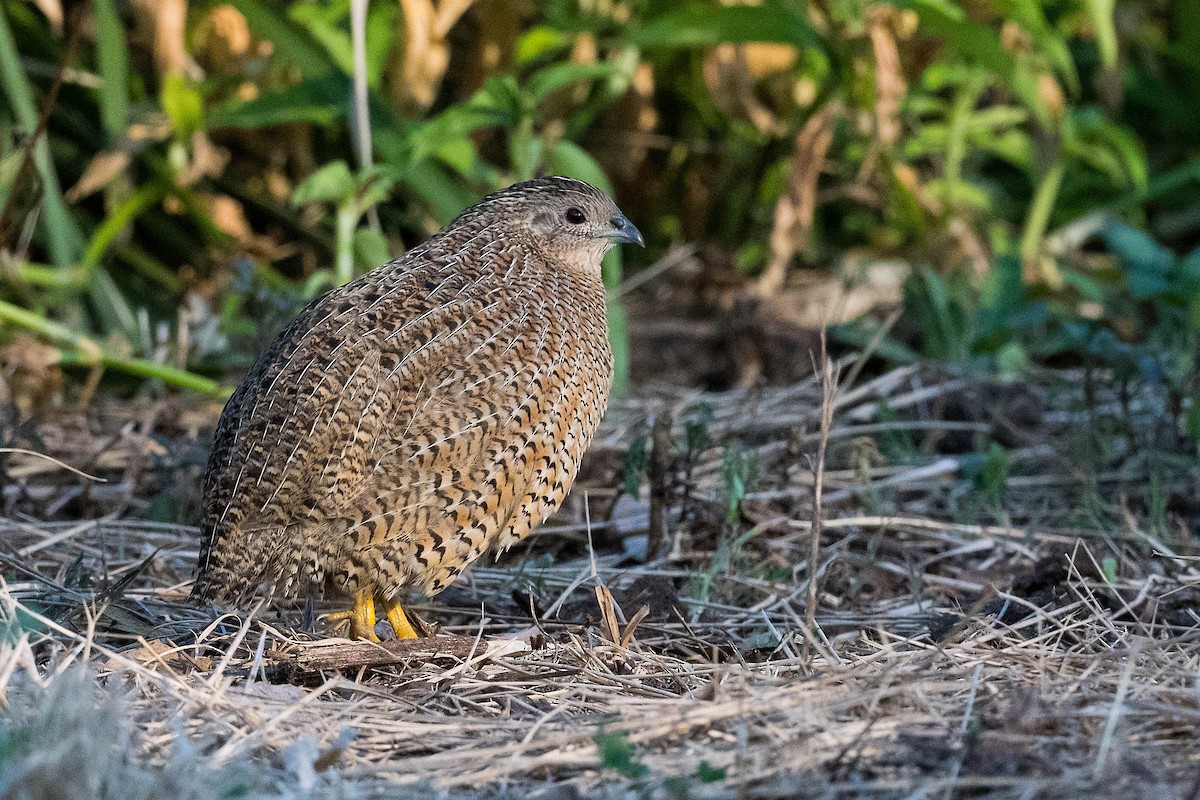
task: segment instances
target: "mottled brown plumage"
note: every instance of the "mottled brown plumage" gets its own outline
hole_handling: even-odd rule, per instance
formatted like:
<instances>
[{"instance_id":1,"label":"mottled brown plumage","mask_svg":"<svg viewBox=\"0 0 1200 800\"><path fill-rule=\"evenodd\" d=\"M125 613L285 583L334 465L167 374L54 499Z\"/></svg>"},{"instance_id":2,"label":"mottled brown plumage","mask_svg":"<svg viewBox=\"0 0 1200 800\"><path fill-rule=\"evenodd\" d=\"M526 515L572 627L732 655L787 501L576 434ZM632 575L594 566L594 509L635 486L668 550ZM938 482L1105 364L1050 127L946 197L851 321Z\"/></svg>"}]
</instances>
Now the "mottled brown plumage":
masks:
<instances>
[{"instance_id":1,"label":"mottled brown plumage","mask_svg":"<svg viewBox=\"0 0 1200 800\"><path fill-rule=\"evenodd\" d=\"M223 410L205 478L204 535L194 596L199 601L237 604L257 593L297 596L327 592L357 596L354 633L370 637L374 611L365 617L358 603L378 597L391 609L398 593L410 586L432 596L448 586L464 568L487 550L503 550L523 538L562 503L606 405L612 369L599 264L605 251L618 242L641 242L641 236L604 194L582 181L545 177L492 194L454 220L445 230L398 259L311 302L260 358Z\"/></svg>"}]
</instances>

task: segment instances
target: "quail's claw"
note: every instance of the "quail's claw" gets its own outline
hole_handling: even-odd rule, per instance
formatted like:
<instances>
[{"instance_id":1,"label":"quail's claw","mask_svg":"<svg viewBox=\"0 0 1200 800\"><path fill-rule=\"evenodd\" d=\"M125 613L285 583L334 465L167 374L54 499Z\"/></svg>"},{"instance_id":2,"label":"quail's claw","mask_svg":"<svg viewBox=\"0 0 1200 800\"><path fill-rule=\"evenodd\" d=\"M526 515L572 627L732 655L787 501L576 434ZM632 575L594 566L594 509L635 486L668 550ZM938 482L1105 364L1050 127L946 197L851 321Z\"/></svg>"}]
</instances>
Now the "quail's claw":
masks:
<instances>
[{"instance_id":1,"label":"quail's claw","mask_svg":"<svg viewBox=\"0 0 1200 800\"><path fill-rule=\"evenodd\" d=\"M376 617L373 593L369 590L361 590L356 593L353 607L350 611L336 612L324 615L326 622L350 621L348 638L353 639L361 639L376 642L380 641L374 630L376 621Z\"/></svg>"}]
</instances>

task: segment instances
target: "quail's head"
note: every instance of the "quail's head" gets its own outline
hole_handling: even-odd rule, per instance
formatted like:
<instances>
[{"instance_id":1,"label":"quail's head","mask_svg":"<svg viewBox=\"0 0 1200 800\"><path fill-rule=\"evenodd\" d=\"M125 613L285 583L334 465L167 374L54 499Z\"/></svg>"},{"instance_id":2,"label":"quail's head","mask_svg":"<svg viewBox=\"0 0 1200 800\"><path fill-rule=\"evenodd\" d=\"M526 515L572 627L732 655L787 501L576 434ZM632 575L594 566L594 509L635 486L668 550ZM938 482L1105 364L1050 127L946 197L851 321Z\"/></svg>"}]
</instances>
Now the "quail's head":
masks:
<instances>
[{"instance_id":1,"label":"quail's head","mask_svg":"<svg viewBox=\"0 0 1200 800\"><path fill-rule=\"evenodd\" d=\"M549 260L569 268L598 274L603 254L619 243L644 244L643 236L605 193L585 182L565 177L545 177L516 184L487 197L475 208L502 215L508 235L523 238Z\"/></svg>"}]
</instances>

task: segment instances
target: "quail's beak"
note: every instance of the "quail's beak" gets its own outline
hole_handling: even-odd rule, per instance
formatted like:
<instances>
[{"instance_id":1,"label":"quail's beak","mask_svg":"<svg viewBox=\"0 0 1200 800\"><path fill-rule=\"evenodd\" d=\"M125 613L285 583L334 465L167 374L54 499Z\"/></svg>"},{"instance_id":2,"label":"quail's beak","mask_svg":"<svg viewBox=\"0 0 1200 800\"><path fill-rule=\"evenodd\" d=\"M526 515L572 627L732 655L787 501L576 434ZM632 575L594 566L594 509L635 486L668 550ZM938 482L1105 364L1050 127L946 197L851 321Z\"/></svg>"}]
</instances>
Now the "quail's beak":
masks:
<instances>
[{"instance_id":1,"label":"quail's beak","mask_svg":"<svg viewBox=\"0 0 1200 800\"><path fill-rule=\"evenodd\" d=\"M645 240L641 233L624 215L618 212L610 220L612 227L611 231L605 232L599 235L618 243L636 244L644 248Z\"/></svg>"}]
</instances>

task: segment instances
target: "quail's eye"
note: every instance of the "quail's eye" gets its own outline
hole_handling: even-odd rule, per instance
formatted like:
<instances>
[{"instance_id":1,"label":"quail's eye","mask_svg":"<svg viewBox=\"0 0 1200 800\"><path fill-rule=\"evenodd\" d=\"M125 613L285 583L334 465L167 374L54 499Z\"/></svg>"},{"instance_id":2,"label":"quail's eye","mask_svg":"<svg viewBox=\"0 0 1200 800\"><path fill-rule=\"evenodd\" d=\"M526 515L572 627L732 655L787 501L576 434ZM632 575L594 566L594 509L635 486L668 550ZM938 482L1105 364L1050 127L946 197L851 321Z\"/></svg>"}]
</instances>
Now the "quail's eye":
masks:
<instances>
[{"instance_id":1,"label":"quail's eye","mask_svg":"<svg viewBox=\"0 0 1200 800\"><path fill-rule=\"evenodd\" d=\"M572 207L565 212L565 219L572 224L581 224L586 221L586 217L584 213L580 208Z\"/></svg>"}]
</instances>

